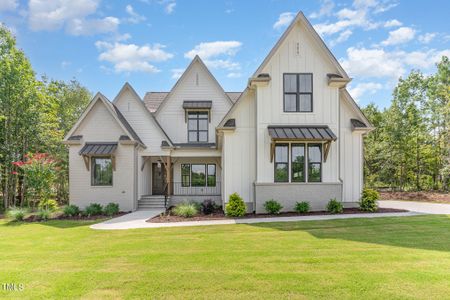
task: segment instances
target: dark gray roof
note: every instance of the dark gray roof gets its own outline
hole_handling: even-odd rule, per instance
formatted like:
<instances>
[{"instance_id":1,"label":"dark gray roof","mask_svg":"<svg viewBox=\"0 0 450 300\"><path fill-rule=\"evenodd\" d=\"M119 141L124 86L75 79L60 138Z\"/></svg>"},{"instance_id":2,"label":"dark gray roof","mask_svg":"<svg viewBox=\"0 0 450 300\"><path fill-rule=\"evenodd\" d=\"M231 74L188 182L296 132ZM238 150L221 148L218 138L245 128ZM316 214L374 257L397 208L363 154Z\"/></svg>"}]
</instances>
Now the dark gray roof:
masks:
<instances>
[{"instance_id":1,"label":"dark gray roof","mask_svg":"<svg viewBox=\"0 0 450 300\"><path fill-rule=\"evenodd\" d=\"M121 135L119 138L120 141L131 140L129 136L125 135Z\"/></svg>"},{"instance_id":2,"label":"dark gray roof","mask_svg":"<svg viewBox=\"0 0 450 300\"><path fill-rule=\"evenodd\" d=\"M304 140L333 141L337 139L336 135L334 134L328 126L268 126L269 135L270 135L272 139L283 140Z\"/></svg>"},{"instance_id":3,"label":"dark gray roof","mask_svg":"<svg viewBox=\"0 0 450 300\"><path fill-rule=\"evenodd\" d=\"M165 140L164 139L161 143L161 147L170 147L169 143Z\"/></svg>"},{"instance_id":4,"label":"dark gray roof","mask_svg":"<svg viewBox=\"0 0 450 300\"><path fill-rule=\"evenodd\" d=\"M327 77L331 79L332 78L342 78L344 77L338 74L333 73L329 73L328 72Z\"/></svg>"},{"instance_id":5,"label":"dark gray roof","mask_svg":"<svg viewBox=\"0 0 450 300\"><path fill-rule=\"evenodd\" d=\"M367 125L361 121L357 119L350 119L351 123L354 128L367 128Z\"/></svg>"},{"instance_id":6,"label":"dark gray roof","mask_svg":"<svg viewBox=\"0 0 450 300\"><path fill-rule=\"evenodd\" d=\"M132 136L132 138L136 141L137 141L143 145L145 145L144 144L137 134L125 118L117 107L112 103L111 103L118 117L118 118L123 125Z\"/></svg>"},{"instance_id":7,"label":"dark gray roof","mask_svg":"<svg viewBox=\"0 0 450 300\"><path fill-rule=\"evenodd\" d=\"M143 100L146 107L152 113L156 111L167 96L170 92L147 92ZM233 103L235 103L242 93L240 92L226 92L227 96L230 98Z\"/></svg>"},{"instance_id":8,"label":"dark gray roof","mask_svg":"<svg viewBox=\"0 0 450 300\"><path fill-rule=\"evenodd\" d=\"M183 108L186 109L210 109L212 106L212 101L203 101L205 100L199 101L191 101L186 100L184 101L183 102Z\"/></svg>"},{"instance_id":9,"label":"dark gray roof","mask_svg":"<svg viewBox=\"0 0 450 300\"><path fill-rule=\"evenodd\" d=\"M175 147L184 148L213 148L217 145L214 143L175 143L173 144Z\"/></svg>"},{"instance_id":10,"label":"dark gray roof","mask_svg":"<svg viewBox=\"0 0 450 300\"><path fill-rule=\"evenodd\" d=\"M225 122L224 127L236 127L236 120L234 119L229 119Z\"/></svg>"},{"instance_id":11,"label":"dark gray roof","mask_svg":"<svg viewBox=\"0 0 450 300\"><path fill-rule=\"evenodd\" d=\"M78 141L81 140L83 136L81 135L74 135L72 136L71 136L67 139L69 140L73 140L71 141L76 140Z\"/></svg>"},{"instance_id":12,"label":"dark gray roof","mask_svg":"<svg viewBox=\"0 0 450 300\"><path fill-rule=\"evenodd\" d=\"M114 153L117 148L117 143L113 142L100 142L96 143L86 143L83 148L79 151L79 155L110 155Z\"/></svg>"}]
</instances>

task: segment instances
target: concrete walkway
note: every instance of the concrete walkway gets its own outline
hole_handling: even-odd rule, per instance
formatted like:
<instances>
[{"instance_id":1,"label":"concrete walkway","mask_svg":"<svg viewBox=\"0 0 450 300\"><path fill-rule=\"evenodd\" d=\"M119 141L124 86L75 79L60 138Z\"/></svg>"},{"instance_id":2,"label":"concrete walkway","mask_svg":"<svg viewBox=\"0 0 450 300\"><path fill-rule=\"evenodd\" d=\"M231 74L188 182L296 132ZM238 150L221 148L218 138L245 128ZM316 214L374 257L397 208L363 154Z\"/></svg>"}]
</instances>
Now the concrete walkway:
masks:
<instances>
[{"instance_id":1,"label":"concrete walkway","mask_svg":"<svg viewBox=\"0 0 450 300\"><path fill-rule=\"evenodd\" d=\"M279 217L257 218L234 219L199 221L180 222L160 223L148 223L147 220L161 213L162 210L153 210L149 211L139 211L100 223L89 226L93 229L108 230L121 230L126 229L149 228L177 227L194 226L220 225L237 224L248 224L257 223L280 222L305 221L341 219L364 218L394 217L411 216L418 215L419 213L410 212L392 213L380 213L354 214L332 215L297 216L293 217Z\"/></svg>"},{"instance_id":2,"label":"concrete walkway","mask_svg":"<svg viewBox=\"0 0 450 300\"><path fill-rule=\"evenodd\" d=\"M388 208L403 209L413 212L423 213L428 214L450 214L450 204L436 203L423 202L405 201L400 201L388 200L386 201L379 201L379 206L384 208Z\"/></svg>"}]
</instances>

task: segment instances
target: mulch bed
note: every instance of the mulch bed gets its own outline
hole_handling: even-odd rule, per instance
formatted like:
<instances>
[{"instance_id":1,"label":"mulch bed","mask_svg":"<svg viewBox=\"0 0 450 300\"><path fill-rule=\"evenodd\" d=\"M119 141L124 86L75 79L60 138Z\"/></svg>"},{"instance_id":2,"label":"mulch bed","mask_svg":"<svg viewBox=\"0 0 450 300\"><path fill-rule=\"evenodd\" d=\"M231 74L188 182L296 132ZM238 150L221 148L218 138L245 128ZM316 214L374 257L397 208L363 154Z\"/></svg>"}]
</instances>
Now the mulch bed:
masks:
<instances>
[{"instance_id":1,"label":"mulch bed","mask_svg":"<svg viewBox=\"0 0 450 300\"><path fill-rule=\"evenodd\" d=\"M380 200L405 200L416 201L431 202L446 203L450 203L450 193L428 192L390 192L384 191L380 193Z\"/></svg>"},{"instance_id":2,"label":"mulch bed","mask_svg":"<svg viewBox=\"0 0 450 300\"><path fill-rule=\"evenodd\" d=\"M255 218L282 217L304 216L321 215L331 215L331 213L324 211L313 211L308 213L302 214L294 212L283 212L279 214L275 215L265 214L247 214L243 217L231 218L226 216L223 212L206 215L201 214L190 218L186 218L173 215L160 215L146 221L152 223L180 222L191 221L218 220L232 219ZM361 211L357 208L344 208L343 214L360 214L371 213ZM379 208L377 212L373 212L376 213L403 212L409 212L406 210L395 209L389 208Z\"/></svg>"},{"instance_id":3,"label":"mulch bed","mask_svg":"<svg viewBox=\"0 0 450 300\"><path fill-rule=\"evenodd\" d=\"M109 218L112 218L119 217L128 213L129 212L119 212L119 213L112 216L105 215L85 216L80 215L78 216L66 216L62 214L58 215L52 217L45 221L54 220L62 220L87 221L91 221ZM38 219L40 218L36 215L31 215L29 216L22 221L26 222L44 222L44 220Z\"/></svg>"}]
</instances>

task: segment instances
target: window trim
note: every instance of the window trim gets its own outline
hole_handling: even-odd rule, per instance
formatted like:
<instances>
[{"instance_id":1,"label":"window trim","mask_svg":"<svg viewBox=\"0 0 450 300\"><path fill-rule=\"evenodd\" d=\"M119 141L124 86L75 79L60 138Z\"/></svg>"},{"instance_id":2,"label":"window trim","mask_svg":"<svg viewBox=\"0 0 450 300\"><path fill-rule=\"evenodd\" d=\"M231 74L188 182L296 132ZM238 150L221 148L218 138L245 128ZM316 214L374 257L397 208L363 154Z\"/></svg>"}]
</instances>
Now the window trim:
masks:
<instances>
[{"instance_id":1,"label":"window trim","mask_svg":"<svg viewBox=\"0 0 450 300\"><path fill-rule=\"evenodd\" d=\"M91 179L91 187L112 187L114 183L114 170L112 164L113 164L113 160L112 156L92 156L90 157ZM95 160L97 159L109 159L111 162L111 184L95 184Z\"/></svg>"},{"instance_id":2,"label":"window trim","mask_svg":"<svg viewBox=\"0 0 450 300\"><path fill-rule=\"evenodd\" d=\"M180 174L181 176L181 186L184 187L190 187L191 185L191 164L186 164L182 163L181 166ZM183 166L188 166L189 170L188 175L183 175ZM188 185L184 185L184 181L183 178L184 176L188 176Z\"/></svg>"},{"instance_id":3,"label":"window trim","mask_svg":"<svg viewBox=\"0 0 450 300\"><path fill-rule=\"evenodd\" d=\"M313 78L313 73L283 73L282 79L283 83L283 112L286 113L313 113L314 109L313 93L314 89ZM285 92L285 76L287 75L296 75L297 91L295 92ZM311 75L311 92L300 92L300 75ZM311 110L305 111L301 111L300 108L300 95L311 95ZM286 110L285 101L285 96L286 94L291 95L296 95L296 110L294 111L288 111Z\"/></svg>"},{"instance_id":4,"label":"window trim","mask_svg":"<svg viewBox=\"0 0 450 300\"><path fill-rule=\"evenodd\" d=\"M217 164L213 163L182 163L180 168L181 183L182 187L215 187L217 186ZM192 165L201 165L205 166L205 185L203 186L192 186ZM210 185L208 185L208 176L210 176L208 170L208 166L210 165L214 165L215 167L215 175L214 173L215 180L215 184L214 186ZM189 167L189 184L188 186L184 186L183 183L183 176L182 169L183 165L188 165Z\"/></svg>"},{"instance_id":5,"label":"window trim","mask_svg":"<svg viewBox=\"0 0 450 300\"><path fill-rule=\"evenodd\" d=\"M208 143L209 139L209 111L200 110L198 111L188 111L187 114L187 139L188 143ZM207 120L207 129L205 130L200 130L199 121L201 120ZM197 128L198 129L194 130L189 129L189 121L191 120L195 120L197 124ZM200 132L206 132L206 141L200 141ZM196 133L196 140L191 142L190 138L190 134L191 132ZM202 118L198 117L201 115L206 115L206 118ZM195 113L196 117L191 119L190 116L192 114L193 116Z\"/></svg>"},{"instance_id":6,"label":"window trim","mask_svg":"<svg viewBox=\"0 0 450 300\"><path fill-rule=\"evenodd\" d=\"M298 182L302 183L307 182L306 174L306 170L305 165L306 159L307 143L299 143L295 142L297 143L291 143L290 146L290 158L291 162L290 167L290 182L293 182L298 183ZM293 161L292 163L293 155L293 147L295 147L296 146L302 146L304 154L303 153L304 158L303 169L303 180L299 181L294 181L293 178Z\"/></svg>"},{"instance_id":7,"label":"window trim","mask_svg":"<svg viewBox=\"0 0 450 300\"><path fill-rule=\"evenodd\" d=\"M308 143L308 150L307 148L308 154L308 158L307 162L308 174L307 182L311 182L315 183L318 182L322 182L323 178L322 174L323 172L323 144L319 143ZM320 162L309 162L309 147L311 147L312 146L319 146L320 156L321 158ZM320 176L319 181L310 181L309 174L310 176L309 168L310 170L310 165L312 165L313 164L319 164L320 166Z\"/></svg>"},{"instance_id":8,"label":"window trim","mask_svg":"<svg viewBox=\"0 0 450 300\"><path fill-rule=\"evenodd\" d=\"M290 165L290 147L289 143L277 143L275 146L274 165L274 182L289 183L290 181L290 169L289 171ZM287 181L284 181L276 180L276 176L275 176L278 164L287 165L287 173L288 171ZM287 162L277 162L276 159L276 147L278 146L287 146Z\"/></svg>"}]
</instances>

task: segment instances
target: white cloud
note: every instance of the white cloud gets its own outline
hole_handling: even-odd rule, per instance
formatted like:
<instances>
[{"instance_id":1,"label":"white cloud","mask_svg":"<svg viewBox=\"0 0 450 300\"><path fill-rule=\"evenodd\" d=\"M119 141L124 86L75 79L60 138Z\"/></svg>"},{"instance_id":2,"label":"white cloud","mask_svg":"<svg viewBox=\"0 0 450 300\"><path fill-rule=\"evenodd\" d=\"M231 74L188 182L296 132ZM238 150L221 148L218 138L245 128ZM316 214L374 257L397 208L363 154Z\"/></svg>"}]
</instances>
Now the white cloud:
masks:
<instances>
[{"instance_id":1,"label":"white cloud","mask_svg":"<svg viewBox=\"0 0 450 300\"><path fill-rule=\"evenodd\" d=\"M0 3L0 12L7 11L15 11L18 6L18 1L16 0L1 0Z\"/></svg>"},{"instance_id":2,"label":"white cloud","mask_svg":"<svg viewBox=\"0 0 450 300\"><path fill-rule=\"evenodd\" d=\"M71 62L69 61L62 61L61 63L61 67L62 69L66 69L67 67L71 65Z\"/></svg>"},{"instance_id":3,"label":"white cloud","mask_svg":"<svg viewBox=\"0 0 450 300\"><path fill-rule=\"evenodd\" d=\"M318 18L331 15L332 12L335 5L335 3L331 0L321 0L321 6L318 12L315 12L311 13L309 17L315 19L313 18Z\"/></svg>"},{"instance_id":4,"label":"white cloud","mask_svg":"<svg viewBox=\"0 0 450 300\"><path fill-rule=\"evenodd\" d=\"M362 95L369 94L374 94L379 90L383 88L382 84L374 82L366 82L368 83L363 83L357 84L354 88L349 86L348 91L358 103L359 99Z\"/></svg>"},{"instance_id":5,"label":"white cloud","mask_svg":"<svg viewBox=\"0 0 450 300\"><path fill-rule=\"evenodd\" d=\"M179 79L182 75L184 73L185 69L177 68L178 69L173 69L171 70L172 74L171 78L174 79Z\"/></svg>"},{"instance_id":6,"label":"white cloud","mask_svg":"<svg viewBox=\"0 0 450 300\"><path fill-rule=\"evenodd\" d=\"M187 58L192 59L198 54L204 61L207 66L213 68L218 68L230 70L236 70L240 69L240 64L231 60L230 57L235 55L239 50L242 45L242 43L238 41L217 41L213 42L203 42L197 45L191 50L185 53L184 56Z\"/></svg>"},{"instance_id":7,"label":"white cloud","mask_svg":"<svg viewBox=\"0 0 450 300\"><path fill-rule=\"evenodd\" d=\"M165 7L165 10L167 14L169 14L173 13L174 10L176 5L176 2L172 2L168 3Z\"/></svg>"},{"instance_id":8,"label":"white cloud","mask_svg":"<svg viewBox=\"0 0 450 300\"><path fill-rule=\"evenodd\" d=\"M125 20L128 21L130 23L136 24L146 20L147 19L143 16L136 13L131 5L127 5L125 11L126 9L126 13L130 16Z\"/></svg>"},{"instance_id":9,"label":"white cloud","mask_svg":"<svg viewBox=\"0 0 450 300\"><path fill-rule=\"evenodd\" d=\"M402 25L403 24L399 21L395 19L391 19L393 20L386 21L384 24L384 27L388 28L391 27L397 27Z\"/></svg>"},{"instance_id":10,"label":"white cloud","mask_svg":"<svg viewBox=\"0 0 450 300\"><path fill-rule=\"evenodd\" d=\"M277 30L287 26L291 23L295 16L295 13L291 12L283 12L285 13L281 13L277 21L273 24L273 28Z\"/></svg>"},{"instance_id":11,"label":"white cloud","mask_svg":"<svg viewBox=\"0 0 450 300\"><path fill-rule=\"evenodd\" d=\"M96 12L99 4L99 0L79 0L75 1L69 0L53 0L49 1L43 0L30 0L29 3L28 17L29 27L35 31L45 30L50 31L57 30L63 28L70 34L79 35L90 35L100 33L112 32L116 31L120 21L116 17L94 18L86 18Z\"/></svg>"},{"instance_id":12,"label":"white cloud","mask_svg":"<svg viewBox=\"0 0 450 300\"><path fill-rule=\"evenodd\" d=\"M238 72L231 72L227 74L227 77L230 78L238 78L242 77L242 74Z\"/></svg>"},{"instance_id":13,"label":"white cloud","mask_svg":"<svg viewBox=\"0 0 450 300\"><path fill-rule=\"evenodd\" d=\"M134 44L112 43L101 41L96 41L96 47L102 52L99 56L99 61L106 61L112 63L116 72L139 72L155 73L161 71L156 67L151 63L165 61L172 58L173 54L169 53L164 50L165 46L160 44L138 46Z\"/></svg>"},{"instance_id":14,"label":"white cloud","mask_svg":"<svg viewBox=\"0 0 450 300\"><path fill-rule=\"evenodd\" d=\"M415 30L409 27L401 27L393 31L390 31L389 34L388 38L382 42L382 45L396 45L405 43L410 41L414 38L415 34Z\"/></svg>"},{"instance_id":15,"label":"white cloud","mask_svg":"<svg viewBox=\"0 0 450 300\"><path fill-rule=\"evenodd\" d=\"M424 34L419 36L418 38L419 42L426 44L430 42L436 37L436 33L426 33Z\"/></svg>"},{"instance_id":16,"label":"white cloud","mask_svg":"<svg viewBox=\"0 0 450 300\"><path fill-rule=\"evenodd\" d=\"M237 70L241 69L240 68L240 64L236 62L234 62L229 59L224 60L222 59L216 59L212 60L206 59L204 61L207 66L211 68L218 69Z\"/></svg>"},{"instance_id":17,"label":"white cloud","mask_svg":"<svg viewBox=\"0 0 450 300\"><path fill-rule=\"evenodd\" d=\"M331 41L331 46L333 46L339 43L346 41L352 35L352 31L348 29L340 33L337 39Z\"/></svg>"}]
</instances>

